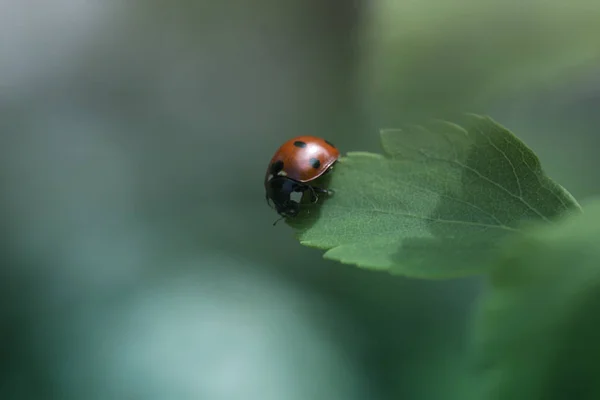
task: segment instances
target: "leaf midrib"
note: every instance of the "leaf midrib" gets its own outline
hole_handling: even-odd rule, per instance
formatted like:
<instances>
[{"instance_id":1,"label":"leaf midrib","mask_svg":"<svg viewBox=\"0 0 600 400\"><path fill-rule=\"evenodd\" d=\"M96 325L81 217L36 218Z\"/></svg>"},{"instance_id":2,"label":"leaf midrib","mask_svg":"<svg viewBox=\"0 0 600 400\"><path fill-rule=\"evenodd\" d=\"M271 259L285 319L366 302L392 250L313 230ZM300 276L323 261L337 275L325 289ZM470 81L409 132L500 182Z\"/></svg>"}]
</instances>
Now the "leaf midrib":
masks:
<instances>
[{"instance_id":1,"label":"leaf midrib","mask_svg":"<svg viewBox=\"0 0 600 400\"><path fill-rule=\"evenodd\" d=\"M402 217L406 217L418 219L426 221L465 225L467 226L491 228L492 229L499 229L514 232L520 232L520 230L503 224L499 225L488 224L471 221L452 220L440 218L434 218L416 214L385 210L375 208L369 209L339 205L337 204L333 204L328 207L331 208L335 208L351 210L355 212L360 211L368 213L371 212ZM327 219L336 219L342 217L330 216ZM314 219L318 221L318 218Z\"/></svg>"}]
</instances>

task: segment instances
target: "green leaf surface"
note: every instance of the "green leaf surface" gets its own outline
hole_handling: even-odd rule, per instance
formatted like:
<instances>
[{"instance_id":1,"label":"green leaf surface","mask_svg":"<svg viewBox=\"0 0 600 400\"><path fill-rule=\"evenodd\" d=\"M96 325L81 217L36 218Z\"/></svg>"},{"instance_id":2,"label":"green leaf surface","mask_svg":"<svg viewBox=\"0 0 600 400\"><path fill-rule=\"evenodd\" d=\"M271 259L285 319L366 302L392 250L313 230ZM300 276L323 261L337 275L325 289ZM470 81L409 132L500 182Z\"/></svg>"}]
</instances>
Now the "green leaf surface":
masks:
<instances>
[{"instance_id":1,"label":"green leaf surface","mask_svg":"<svg viewBox=\"0 0 600 400\"><path fill-rule=\"evenodd\" d=\"M569 218L555 226L538 228L530 234L515 241L492 275L492 288L484 300L476 324L476 343L484 373L485 392L479 398L491 400L572 400L600 399L600 276L600 201L585 208L585 214Z\"/></svg>"},{"instance_id":2,"label":"green leaf surface","mask_svg":"<svg viewBox=\"0 0 600 400\"><path fill-rule=\"evenodd\" d=\"M569 193L545 175L535 154L509 131L489 118L469 114L458 124L436 120L428 125L381 131L381 141L385 154L354 152L341 159L327 179L335 194L316 206L307 206L299 218L287 222L297 230L297 236L302 244L327 250L325 258L373 269L422 278L440 278L462 276L485 272L496 256L495 251L502 239L519 233L522 221L539 221L551 224L554 218L567 212L580 212L579 206Z\"/></svg>"}]
</instances>

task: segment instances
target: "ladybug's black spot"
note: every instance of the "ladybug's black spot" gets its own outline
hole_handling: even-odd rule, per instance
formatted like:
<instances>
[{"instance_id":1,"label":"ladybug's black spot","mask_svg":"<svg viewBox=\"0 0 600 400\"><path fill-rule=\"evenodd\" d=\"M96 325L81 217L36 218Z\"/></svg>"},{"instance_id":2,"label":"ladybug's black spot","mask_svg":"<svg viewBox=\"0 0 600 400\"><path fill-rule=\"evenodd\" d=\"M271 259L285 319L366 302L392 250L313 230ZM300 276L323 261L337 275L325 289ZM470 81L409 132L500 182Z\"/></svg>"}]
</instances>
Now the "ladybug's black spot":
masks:
<instances>
[{"instance_id":1,"label":"ladybug's black spot","mask_svg":"<svg viewBox=\"0 0 600 400\"><path fill-rule=\"evenodd\" d=\"M271 165L270 171L272 175L276 175L283 169L284 165L283 161L279 160L278 160Z\"/></svg>"},{"instance_id":2,"label":"ladybug's black spot","mask_svg":"<svg viewBox=\"0 0 600 400\"><path fill-rule=\"evenodd\" d=\"M335 145L327 140L325 140L326 143L332 147L335 148Z\"/></svg>"},{"instance_id":3,"label":"ladybug's black spot","mask_svg":"<svg viewBox=\"0 0 600 400\"><path fill-rule=\"evenodd\" d=\"M305 142L301 141L295 141L293 144L295 147L304 148L308 145Z\"/></svg>"},{"instance_id":4,"label":"ladybug's black spot","mask_svg":"<svg viewBox=\"0 0 600 400\"><path fill-rule=\"evenodd\" d=\"M315 158L311 158L309 161L311 165L314 169L318 169L319 168L321 164L319 160Z\"/></svg>"}]
</instances>

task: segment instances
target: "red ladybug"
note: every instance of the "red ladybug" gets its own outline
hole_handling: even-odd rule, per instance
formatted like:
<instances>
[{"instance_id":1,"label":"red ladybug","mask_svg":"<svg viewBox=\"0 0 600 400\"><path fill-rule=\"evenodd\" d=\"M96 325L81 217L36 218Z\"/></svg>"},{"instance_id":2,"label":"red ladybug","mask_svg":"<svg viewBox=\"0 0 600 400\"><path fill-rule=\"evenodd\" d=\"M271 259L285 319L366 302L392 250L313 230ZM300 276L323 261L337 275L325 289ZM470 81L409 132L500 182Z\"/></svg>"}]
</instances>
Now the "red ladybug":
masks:
<instances>
[{"instance_id":1,"label":"red ladybug","mask_svg":"<svg viewBox=\"0 0 600 400\"><path fill-rule=\"evenodd\" d=\"M326 189L314 186L310 183L332 169L333 165L339 158L339 151L333 144L324 139L312 136L299 136L284 143L277 151L269 163L264 182L267 202L272 201L277 212L283 217L295 217L299 211L299 203L291 199L292 192L303 193L310 189L313 202L318 200L317 193L331 193Z\"/></svg>"}]
</instances>

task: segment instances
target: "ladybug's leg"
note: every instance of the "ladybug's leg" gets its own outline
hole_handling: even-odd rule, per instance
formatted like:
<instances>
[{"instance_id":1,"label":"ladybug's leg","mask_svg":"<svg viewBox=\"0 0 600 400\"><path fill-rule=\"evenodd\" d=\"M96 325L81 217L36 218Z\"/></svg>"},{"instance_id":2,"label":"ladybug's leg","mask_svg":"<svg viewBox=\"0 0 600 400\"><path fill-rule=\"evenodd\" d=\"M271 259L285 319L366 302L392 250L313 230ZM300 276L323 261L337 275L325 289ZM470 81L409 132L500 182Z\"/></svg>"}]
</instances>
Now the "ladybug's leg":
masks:
<instances>
[{"instance_id":1,"label":"ladybug's leg","mask_svg":"<svg viewBox=\"0 0 600 400\"><path fill-rule=\"evenodd\" d=\"M316 188L312 186L308 185L307 188L309 188L311 192L311 201L313 204L318 202L318 196L316 192Z\"/></svg>"},{"instance_id":2,"label":"ladybug's leg","mask_svg":"<svg viewBox=\"0 0 600 400\"><path fill-rule=\"evenodd\" d=\"M297 185L294 189L295 192L305 193L308 189L309 190L311 195L311 201L313 204L318 202L319 196L318 198L318 194L330 194L334 193L330 190L314 186L303 184L301 185Z\"/></svg>"},{"instance_id":3,"label":"ladybug's leg","mask_svg":"<svg viewBox=\"0 0 600 400\"><path fill-rule=\"evenodd\" d=\"M313 191L313 193L317 193L331 195L333 194L333 191L328 189L317 187L311 187ZM315 195L316 197L316 194Z\"/></svg>"},{"instance_id":4,"label":"ladybug's leg","mask_svg":"<svg viewBox=\"0 0 600 400\"><path fill-rule=\"evenodd\" d=\"M272 208L273 208L273 206L269 197L268 192L265 197L266 197L266 201L268 205Z\"/></svg>"},{"instance_id":5,"label":"ladybug's leg","mask_svg":"<svg viewBox=\"0 0 600 400\"><path fill-rule=\"evenodd\" d=\"M323 194L328 194L332 192L330 190L318 187L310 187L314 190L312 191Z\"/></svg>"},{"instance_id":6,"label":"ladybug's leg","mask_svg":"<svg viewBox=\"0 0 600 400\"><path fill-rule=\"evenodd\" d=\"M315 204L318 200L318 196L316 194L315 190L312 186L304 184L298 184L294 189L295 192L302 193L307 192L305 191L310 190L311 194L311 202Z\"/></svg>"},{"instance_id":7,"label":"ladybug's leg","mask_svg":"<svg viewBox=\"0 0 600 400\"><path fill-rule=\"evenodd\" d=\"M310 189L312 197L311 198L311 202L313 203L317 203L319 198L317 194L327 194L329 195L333 193L333 192L327 189L322 188L314 186L308 186L308 189Z\"/></svg>"}]
</instances>

